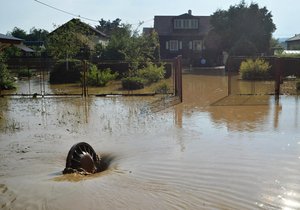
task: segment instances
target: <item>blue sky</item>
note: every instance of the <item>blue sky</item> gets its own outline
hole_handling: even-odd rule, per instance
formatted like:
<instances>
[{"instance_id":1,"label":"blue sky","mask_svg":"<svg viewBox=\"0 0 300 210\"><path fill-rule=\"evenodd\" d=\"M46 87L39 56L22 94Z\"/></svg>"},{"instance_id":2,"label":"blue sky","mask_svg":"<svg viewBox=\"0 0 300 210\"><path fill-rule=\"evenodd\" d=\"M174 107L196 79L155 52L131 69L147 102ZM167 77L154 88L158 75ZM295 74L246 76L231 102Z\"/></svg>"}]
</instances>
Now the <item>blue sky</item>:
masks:
<instances>
[{"instance_id":1,"label":"blue sky","mask_svg":"<svg viewBox=\"0 0 300 210\"><path fill-rule=\"evenodd\" d=\"M146 27L153 26L153 17L156 15L178 15L186 13L190 8L194 15L210 15L218 9L228 9L230 5L238 4L241 0L173 0L171 1L161 0L75 0L40 0L40 1L58 8L80 16L95 20L99 20L102 18L106 20L113 20L117 18L121 18L123 23L131 23L135 28L140 21L146 21L141 27ZM16 26L28 31L33 27L45 29L52 32L54 25L60 25L70 20L73 16L63 13L45 6L33 0L0 0L0 32L5 34ZM300 2L297 0L256 0L260 7L266 6L273 15L273 20L276 25L277 29L274 34L274 37L279 38L291 37L300 32ZM83 20L91 25L97 25L98 22ZM246 0L247 3L252 2Z\"/></svg>"}]
</instances>

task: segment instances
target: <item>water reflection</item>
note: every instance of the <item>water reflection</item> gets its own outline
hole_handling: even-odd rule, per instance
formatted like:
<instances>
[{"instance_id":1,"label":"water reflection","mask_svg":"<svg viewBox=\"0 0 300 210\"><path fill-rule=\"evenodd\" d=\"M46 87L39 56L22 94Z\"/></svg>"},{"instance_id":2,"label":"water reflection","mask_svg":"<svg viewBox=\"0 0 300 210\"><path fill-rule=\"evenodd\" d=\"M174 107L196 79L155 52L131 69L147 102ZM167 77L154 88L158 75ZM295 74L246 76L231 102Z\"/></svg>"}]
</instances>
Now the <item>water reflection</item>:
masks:
<instances>
[{"instance_id":1,"label":"water reflection","mask_svg":"<svg viewBox=\"0 0 300 210\"><path fill-rule=\"evenodd\" d=\"M0 126L5 126L10 122L17 122L22 127L16 132L6 132L1 129L0 166L0 184L5 184L10 192L15 192L14 203L9 203L9 199L0 202L0 206L5 205L12 209L96 209L100 206L104 209L255 209L300 209L300 176L299 159L300 155L299 112L298 97L283 96L277 105L272 95L263 100L264 105L248 106L211 106L211 104L227 94L227 79L222 72L200 72L196 74L185 74L183 78L184 82L184 103L162 109L156 98L150 97L107 97L103 98L91 97L85 99L80 97L66 98L0 98L1 113ZM77 182L69 182L74 179L56 174L65 167L65 159L70 147L81 140L89 142L99 154L117 154L112 167L106 174L85 179L80 178ZM59 182L53 181L54 176L58 178ZM10 197L3 192L0 196ZM151 109L157 105L160 109Z\"/></svg>"}]
</instances>

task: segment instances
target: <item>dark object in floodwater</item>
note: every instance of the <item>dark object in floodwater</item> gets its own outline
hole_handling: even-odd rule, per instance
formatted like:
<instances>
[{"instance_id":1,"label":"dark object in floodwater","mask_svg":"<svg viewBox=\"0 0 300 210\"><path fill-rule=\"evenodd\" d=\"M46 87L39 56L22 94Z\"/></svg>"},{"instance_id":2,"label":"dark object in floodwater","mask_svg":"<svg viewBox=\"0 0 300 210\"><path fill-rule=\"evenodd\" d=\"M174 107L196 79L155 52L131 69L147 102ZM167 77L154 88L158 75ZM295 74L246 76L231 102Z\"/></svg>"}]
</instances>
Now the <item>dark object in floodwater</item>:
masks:
<instances>
[{"instance_id":1,"label":"dark object in floodwater","mask_svg":"<svg viewBox=\"0 0 300 210\"><path fill-rule=\"evenodd\" d=\"M100 172L107 169L108 166L105 160L103 163L97 154L96 154L94 150L89 144L84 142L80 142L72 146L68 154L66 161L66 167L63 171L63 174L76 173L86 174L84 175Z\"/></svg>"}]
</instances>

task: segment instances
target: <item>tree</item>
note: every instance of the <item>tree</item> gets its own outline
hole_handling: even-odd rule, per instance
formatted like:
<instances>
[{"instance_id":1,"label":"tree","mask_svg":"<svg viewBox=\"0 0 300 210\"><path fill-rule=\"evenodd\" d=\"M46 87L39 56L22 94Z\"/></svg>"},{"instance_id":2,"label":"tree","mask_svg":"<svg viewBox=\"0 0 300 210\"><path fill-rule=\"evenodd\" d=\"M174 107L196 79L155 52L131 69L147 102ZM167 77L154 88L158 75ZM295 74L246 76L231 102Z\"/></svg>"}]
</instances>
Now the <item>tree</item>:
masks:
<instances>
[{"instance_id":1,"label":"tree","mask_svg":"<svg viewBox=\"0 0 300 210\"><path fill-rule=\"evenodd\" d=\"M108 45L106 46L99 44L96 46L96 50L97 56L104 60L125 60L125 55L121 52L124 51L128 44L129 39L130 40L132 32L131 31L131 26L129 25L122 24L121 26L113 31L110 37L110 39Z\"/></svg>"},{"instance_id":2,"label":"tree","mask_svg":"<svg viewBox=\"0 0 300 210\"><path fill-rule=\"evenodd\" d=\"M157 33L153 31L151 34L138 34L138 32L131 29L131 25L126 24L122 24L119 28L115 29L110 36L110 40L107 46L97 45L97 56L104 60L120 60L128 62L131 70L135 71L139 68L140 64L146 64L147 62L151 62L159 59L159 44L158 37Z\"/></svg>"},{"instance_id":3,"label":"tree","mask_svg":"<svg viewBox=\"0 0 300 210\"><path fill-rule=\"evenodd\" d=\"M14 36L14 37L25 40L27 36L27 35L26 31L17 27L14 27L13 31L12 32L8 32L8 35Z\"/></svg>"},{"instance_id":4,"label":"tree","mask_svg":"<svg viewBox=\"0 0 300 210\"><path fill-rule=\"evenodd\" d=\"M231 7L227 10L217 10L211 17L211 23L213 27L213 31L221 37L220 49L224 51L230 52L231 48L239 41L242 39L247 40L248 44L250 41L254 46L258 53L266 53L269 51L270 41L273 32L275 31L276 27L272 19L272 14L268 11L266 7L261 8L255 3L251 3L249 6L243 1L237 5Z\"/></svg>"},{"instance_id":5,"label":"tree","mask_svg":"<svg viewBox=\"0 0 300 210\"><path fill-rule=\"evenodd\" d=\"M57 59L72 58L79 54L80 50L80 49L88 47L88 37L84 35L87 33L87 28L82 24L81 24L79 19L73 19L73 20L58 28L56 30L49 34L47 41L47 49L52 56Z\"/></svg>"},{"instance_id":6,"label":"tree","mask_svg":"<svg viewBox=\"0 0 300 210\"><path fill-rule=\"evenodd\" d=\"M50 33L46 30L42 29L37 29L34 27L30 29L30 33L26 36L26 41L46 41L47 37L47 35Z\"/></svg>"},{"instance_id":7,"label":"tree","mask_svg":"<svg viewBox=\"0 0 300 210\"><path fill-rule=\"evenodd\" d=\"M133 34L128 41L125 49L121 51L124 55L125 59L130 65L131 70L136 71L137 71L139 67L141 64L145 64L149 62L152 62L159 59L159 54L157 53L159 48L159 44L157 32L153 31L149 34L144 34L140 35L136 32L133 33Z\"/></svg>"},{"instance_id":8,"label":"tree","mask_svg":"<svg viewBox=\"0 0 300 210\"><path fill-rule=\"evenodd\" d=\"M236 56L240 55L247 56L255 56L253 55L257 54L257 49L255 45L245 37L243 35L238 41L234 43L233 47L229 50L230 55L234 55Z\"/></svg>"},{"instance_id":9,"label":"tree","mask_svg":"<svg viewBox=\"0 0 300 210\"><path fill-rule=\"evenodd\" d=\"M1 51L0 54L0 93L2 89L13 89L14 87L14 83L5 63L5 57L3 53Z\"/></svg>"},{"instance_id":10,"label":"tree","mask_svg":"<svg viewBox=\"0 0 300 210\"><path fill-rule=\"evenodd\" d=\"M106 35L110 35L121 26L120 21L121 23L121 19L117 18L115 20L111 22L110 20L106 21L107 20L102 19L99 21L99 25L97 27L96 25L96 29L106 34Z\"/></svg>"}]
</instances>

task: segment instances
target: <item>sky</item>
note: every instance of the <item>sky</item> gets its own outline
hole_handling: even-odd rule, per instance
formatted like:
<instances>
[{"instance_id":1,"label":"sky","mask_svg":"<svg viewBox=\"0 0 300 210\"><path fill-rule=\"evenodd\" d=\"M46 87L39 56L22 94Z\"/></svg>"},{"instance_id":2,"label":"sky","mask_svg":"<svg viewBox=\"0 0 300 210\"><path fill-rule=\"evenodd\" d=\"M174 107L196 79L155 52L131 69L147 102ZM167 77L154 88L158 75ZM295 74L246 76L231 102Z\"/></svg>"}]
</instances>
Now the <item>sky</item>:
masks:
<instances>
[{"instance_id":1,"label":"sky","mask_svg":"<svg viewBox=\"0 0 300 210\"><path fill-rule=\"evenodd\" d=\"M153 27L153 19L155 15L180 15L187 12L191 9L193 15L203 16L212 14L218 9L228 10L229 6L238 4L241 0L149 0L38 0L41 2L76 15L82 17L92 20L81 19L85 22L93 26L98 25L97 20L103 19L106 20L114 20L119 17L123 23L133 24L133 28L138 27L140 22L144 20L144 24L140 26L140 30L144 27ZM73 16L46 6L34 0L0 0L0 33L5 34L10 31L12 31L14 27L18 27L24 30L28 33L31 28L44 29L50 32L57 26L61 25L75 17ZM276 38L290 38L296 34L300 34L300 4L299 0L256 0L260 7L266 6L273 16L273 21L277 28L273 35ZM253 1L244 1L249 4Z\"/></svg>"}]
</instances>

